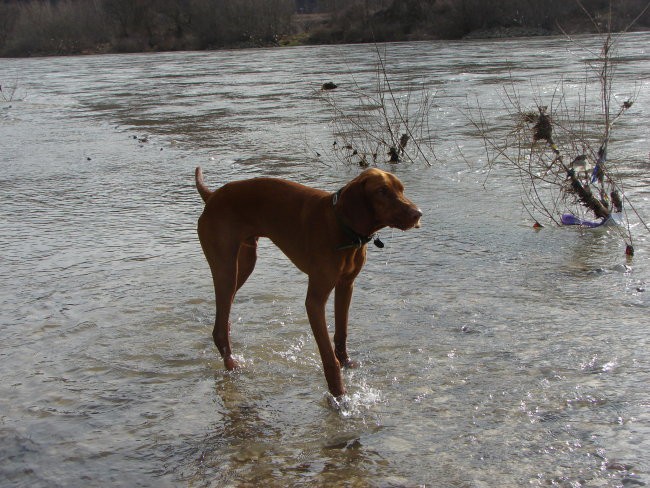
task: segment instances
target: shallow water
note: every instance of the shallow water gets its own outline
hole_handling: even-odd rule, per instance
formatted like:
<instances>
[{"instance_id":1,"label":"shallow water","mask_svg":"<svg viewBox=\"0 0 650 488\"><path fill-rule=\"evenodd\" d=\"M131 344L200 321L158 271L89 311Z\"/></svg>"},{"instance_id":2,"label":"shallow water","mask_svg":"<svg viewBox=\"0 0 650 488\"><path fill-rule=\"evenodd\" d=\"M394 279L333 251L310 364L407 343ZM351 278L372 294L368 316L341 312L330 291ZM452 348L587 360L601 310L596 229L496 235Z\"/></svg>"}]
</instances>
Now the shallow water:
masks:
<instances>
[{"instance_id":1,"label":"shallow water","mask_svg":"<svg viewBox=\"0 0 650 488\"><path fill-rule=\"evenodd\" d=\"M357 281L351 312L349 348L362 367L344 373L350 395L337 408L328 397L320 363L303 306L306 280L270 242L261 243L257 270L238 294L232 315L234 348L246 367L235 373L225 372L212 341L213 293L209 272L194 231L203 205L193 186L193 167L201 165L210 186L257 175L277 176L334 191L358 172L337 162L332 152L331 112L313 92L324 82L373 84L377 56L372 46L337 46L235 51L0 60L0 85L17 87L13 101L0 103L0 214L3 224L0 245L2 324L0 331L0 478L2 486L409 486L482 487L505 486L643 486L650 482L650 359L647 329L650 294L645 291L650 265L647 235L638 224L633 228L636 256L626 261L623 241L613 232L552 228L536 232L519 204L518 178L497 170L485 183L484 153L463 112L468 102L482 106L493 125L504 126L503 85L513 82L524 99L547 99L562 78L569 89L584 85L583 46L598 52L599 39L585 37L572 42L556 38L387 45L385 55L395 90L415 80L437 91L431 118L437 160L431 168L421 164L393 168L424 212L423 227L406 233L383 230L384 249L370 248L366 267ZM621 99L638 91L636 104L617 126L611 148L629 177L628 195L648 221L648 128L650 120L650 34L631 34L621 38L615 92Z\"/></svg>"}]
</instances>

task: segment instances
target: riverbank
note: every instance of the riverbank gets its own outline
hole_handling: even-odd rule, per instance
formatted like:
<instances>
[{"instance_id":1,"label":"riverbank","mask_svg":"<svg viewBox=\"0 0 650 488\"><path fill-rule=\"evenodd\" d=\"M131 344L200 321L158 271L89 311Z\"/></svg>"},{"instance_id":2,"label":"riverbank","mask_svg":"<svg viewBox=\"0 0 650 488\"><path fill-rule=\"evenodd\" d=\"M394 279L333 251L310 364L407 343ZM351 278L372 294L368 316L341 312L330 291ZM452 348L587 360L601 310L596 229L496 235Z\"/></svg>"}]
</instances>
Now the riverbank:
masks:
<instances>
[{"instance_id":1,"label":"riverbank","mask_svg":"<svg viewBox=\"0 0 650 488\"><path fill-rule=\"evenodd\" d=\"M501 5L497 9L489 2L471 0L439 2L425 2L406 0L391 2L388 7L369 9L361 2L352 2L338 9L323 13L295 13L292 2L285 0L250 0L217 10L208 0L199 0L186 4L170 2L175 8L162 3L152 3L145 6L130 2L117 9L112 2L83 2L79 0L62 0L54 4L35 2L0 4L0 57L9 57L171 51L192 51L320 44L347 44L385 42L545 36L628 30L632 24L635 30L650 30L650 14L638 15L638 8L616 5L611 13L594 10L588 14L571 2L549 1L549 9L537 10L520 6L516 9Z\"/></svg>"},{"instance_id":2,"label":"riverbank","mask_svg":"<svg viewBox=\"0 0 650 488\"><path fill-rule=\"evenodd\" d=\"M525 37L564 35L556 30L551 30L543 28L519 27L496 27L498 28L484 29L480 29L471 32L464 37L464 39L495 39L502 38Z\"/></svg>"}]
</instances>

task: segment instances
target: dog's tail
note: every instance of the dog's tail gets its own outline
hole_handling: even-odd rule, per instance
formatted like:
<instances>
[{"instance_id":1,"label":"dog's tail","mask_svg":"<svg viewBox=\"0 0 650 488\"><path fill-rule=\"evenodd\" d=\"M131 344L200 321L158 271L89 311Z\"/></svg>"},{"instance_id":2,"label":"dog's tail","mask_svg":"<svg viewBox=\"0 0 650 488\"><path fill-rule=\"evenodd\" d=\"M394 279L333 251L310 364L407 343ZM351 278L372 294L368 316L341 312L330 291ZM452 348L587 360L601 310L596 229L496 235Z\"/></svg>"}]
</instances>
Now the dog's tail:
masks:
<instances>
[{"instance_id":1,"label":"dog's tail","mask_svg":"<svg viewBox=\"0 0 650 488\"><path fill-rule=\"evenodd\" d=\"M203 180L203 176L201 167L197 167L195 171L195 181L197 189L200 195L204 202L207 202L210 197L214 192L209 189Z\"/></svg>"}]
</instances>

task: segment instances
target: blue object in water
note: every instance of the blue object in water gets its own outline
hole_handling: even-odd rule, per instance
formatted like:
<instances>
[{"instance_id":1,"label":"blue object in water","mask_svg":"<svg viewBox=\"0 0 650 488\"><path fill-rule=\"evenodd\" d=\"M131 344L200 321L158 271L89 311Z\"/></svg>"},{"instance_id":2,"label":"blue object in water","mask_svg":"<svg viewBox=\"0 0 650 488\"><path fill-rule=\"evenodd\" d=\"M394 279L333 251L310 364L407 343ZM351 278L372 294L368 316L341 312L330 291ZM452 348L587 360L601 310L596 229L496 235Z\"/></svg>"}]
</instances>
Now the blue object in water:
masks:
<instances>
[{"instance_id":1,"label":"blue object in water","mask_svg":"<svg viewBox=\"0 0 650 488\"><path fill-rule=\"evenodd\" d=\"M561 217L561 221L563 225L578 225L586 227L591 228L599 227L605 223L606 219L603 219L599 221L591 221L582 219L572 214L563 214Z\"/></svg>"},{"instance_id":2,"label":"blue object in water","mask_svg":"<svg viewBox=\"0 0 650 488\"><path fill-rule=\"evenodd\" d=\"M599 220L597 221L593 221L582 219L572 214L563 214L561 217L561 223L564 225L578 225L589 228L594 228L599 227L605 224L613 224L617 225L621 223L621 213L612 213L608 218Z\"/></svg>"}]
</instances>

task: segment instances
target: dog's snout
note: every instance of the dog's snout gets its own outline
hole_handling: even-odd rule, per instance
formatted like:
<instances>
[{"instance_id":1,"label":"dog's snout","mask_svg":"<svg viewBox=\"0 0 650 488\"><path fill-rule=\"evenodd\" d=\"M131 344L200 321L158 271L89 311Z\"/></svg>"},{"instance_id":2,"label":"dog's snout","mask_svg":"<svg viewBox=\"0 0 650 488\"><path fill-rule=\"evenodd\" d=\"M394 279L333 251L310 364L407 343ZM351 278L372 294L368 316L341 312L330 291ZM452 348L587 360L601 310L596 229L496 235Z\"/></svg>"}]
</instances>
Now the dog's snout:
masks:
<instances>
[{"instance_id":1,"label":"dog's snout","mask_svg":"<svg viewBox=\"0 0 650 488\"><path fill-rule=\"evenodd\" d=\"M416 223L414 224L414 228L420 228L421 224L421 222L420 221L423 214L421 210L419 208L415 208L414 211L414 218L416 219Z\"/></svg>"}]
</instances>

